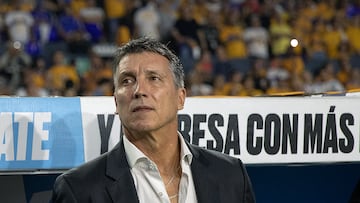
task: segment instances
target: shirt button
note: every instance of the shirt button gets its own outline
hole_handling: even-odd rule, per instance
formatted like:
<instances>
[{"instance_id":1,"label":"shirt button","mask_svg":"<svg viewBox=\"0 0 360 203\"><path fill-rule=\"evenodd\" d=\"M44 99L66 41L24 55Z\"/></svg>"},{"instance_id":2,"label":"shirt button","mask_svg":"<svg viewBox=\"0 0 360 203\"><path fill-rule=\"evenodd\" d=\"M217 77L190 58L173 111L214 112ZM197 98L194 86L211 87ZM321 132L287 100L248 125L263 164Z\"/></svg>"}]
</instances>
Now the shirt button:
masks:
<instances>
[{"instance_id":1,"label":"shirt button","mask_svg":"<svg viewBox=\"0 0 360 203\"><path fill-rule=\"evenodd\" d=\"M161 197L164 195L162 194L164 193L160 192L157 194Z\"/></svg>"}]
</instances>

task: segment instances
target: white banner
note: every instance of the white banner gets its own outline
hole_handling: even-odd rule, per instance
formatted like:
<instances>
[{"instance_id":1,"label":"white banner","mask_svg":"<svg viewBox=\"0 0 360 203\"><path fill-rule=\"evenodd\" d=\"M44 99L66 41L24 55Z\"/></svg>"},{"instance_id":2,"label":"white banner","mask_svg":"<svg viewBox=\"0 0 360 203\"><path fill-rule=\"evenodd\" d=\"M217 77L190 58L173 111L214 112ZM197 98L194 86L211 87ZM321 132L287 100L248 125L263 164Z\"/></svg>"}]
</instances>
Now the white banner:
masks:
<instances>
[{"instance_id":1,"label":"white banner","mask_svg":"<svg viewBox=\"0 0 360 203\"><path fill-rule=\"evenodd\" d=\"M308 163L341 162L360 162L360 107L360 97L334 97L231 98L187 98L184 109L178 113L179 123L178 130L186 140L193 144L240 158L247 164ZM98 156L110 150L121 139L121 126L119 118L115 113L115 103L113 97L89 97L17 98L0 98L0 171L27 171L67 169L77 166Z\"/></svg>"},{"instance_id":2,"label":"white banner","mask_svg":"<svg viewBox=\"0 0 360 203\"><path fill-rule=\"evenodd\" d=\"M186 140L193 144L241 158L247 164L303 163L340 162L349 162L360 161L359 137L360 133L360 97L309 97L303 98L293 97L269 98L186 98L185 110L179 111L179 130ZM114 99L110 97L82 97L81 102L83 122L85 161L92 159L111 148L120 140L120 121L114 113L115 109Z\"/></svg>"}]
</instances>

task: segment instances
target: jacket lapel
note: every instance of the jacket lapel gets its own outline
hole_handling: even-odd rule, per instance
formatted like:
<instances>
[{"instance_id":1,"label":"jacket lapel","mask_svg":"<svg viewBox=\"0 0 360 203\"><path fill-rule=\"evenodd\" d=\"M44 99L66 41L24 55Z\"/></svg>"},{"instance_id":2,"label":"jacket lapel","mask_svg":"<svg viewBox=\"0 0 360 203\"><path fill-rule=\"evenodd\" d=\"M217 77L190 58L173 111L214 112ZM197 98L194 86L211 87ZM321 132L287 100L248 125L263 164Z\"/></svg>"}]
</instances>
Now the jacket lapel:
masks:
<instances>
[{"instance_id":1,"label":"jacket lapel","mask_svg":"<svg viewBox=\"0 0 360 203\"><path fill-rule=\"evenodd\" d=\"M197 199L199 203L216 203L221 202L219 194L220 194L220 190L218 181L217 181L209 174L213 174L213 172L209 172L209 163L207 159L200 154L198 149L192 146L188 145L193 155L193 159L191 165L192 172L194 184L197 196Z\"/></svg>"},{"instance_id":2,"label":"jacket lapel","mask_svg":"<svg viewBox=\"0 0 360 203\"><path fill-rule=\"evenodd\" d=\"M111 180L107 185L107 189L114 203L139 203L139 202L136 190L130 170L127 160L122 140L120 140L118 144L109 153L107 160L106 174ZM215 172L209 172L209 163L206 157L202 156L198 149L196 147L192 146L187 143L193 155L193 159L191 164L191 168L193 177L194 184L197 196L198 203L216 203L221 202L219 197L220 192L219 183L209 174L213 174Z\"/></svg>"},{"instance_id":3,"label":"jacket lapel","mask_svg":"<svg viewBox=\"0 0 360 203\"><path fill-rule=\"evenodd\" d=\"M122 139L114 148L109 154L107 158L107 162L106 173L109 178L113 180L108 183L107 189L114 203L139 203L139 202L132 175L127 161L125 152Z\"/></svg>"}]
</instances>

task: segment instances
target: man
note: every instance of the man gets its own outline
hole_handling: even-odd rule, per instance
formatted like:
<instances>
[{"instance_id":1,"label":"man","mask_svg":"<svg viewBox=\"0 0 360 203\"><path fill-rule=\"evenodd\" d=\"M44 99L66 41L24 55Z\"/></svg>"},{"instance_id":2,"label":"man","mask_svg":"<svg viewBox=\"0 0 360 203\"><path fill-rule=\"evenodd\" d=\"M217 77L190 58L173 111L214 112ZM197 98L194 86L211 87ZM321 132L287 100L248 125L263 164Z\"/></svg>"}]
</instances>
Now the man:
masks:
<instances>
[{"instance_id":1,"label":"man","mask_svg":"<svg viewBox=\"0 0 360 203\"><path fill-rule=\"evenodd\" d=\"M129 42L117 51L114 62L114 78L116 111L119 115L124 132L124 136L118 144L110 151L93 160L58 177L54 186L52 202L115 202L124 203L171 202L192 203L199 202L208 203L255 202L250 182L246 170L240 160L217 152L207 150L187 143L177 131L178 124L177 112L183 108L186 95L184 84L184 72L179 60L166 46L154 40L147 38L141 38Z\"/></svg>"},{"instance_id":2,"label":"man","mask_svg":"<svg viewBox=\"0 0 360 203\"><path fill-rule=\"evenodd\" d=\"M350 199L348 203L360 203L360 178L355 186L354 190L352 192Z\"/></svg>"}]
</instances>

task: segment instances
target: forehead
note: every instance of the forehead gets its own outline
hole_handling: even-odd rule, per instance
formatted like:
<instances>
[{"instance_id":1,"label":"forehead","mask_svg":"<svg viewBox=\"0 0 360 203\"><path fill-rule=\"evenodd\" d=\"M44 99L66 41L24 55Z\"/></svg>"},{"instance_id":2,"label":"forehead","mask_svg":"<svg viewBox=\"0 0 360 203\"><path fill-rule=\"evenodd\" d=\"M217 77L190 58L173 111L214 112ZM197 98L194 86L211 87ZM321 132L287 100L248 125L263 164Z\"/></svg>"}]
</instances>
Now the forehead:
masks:
<instances>
[{"instance_id":1,"label":"forehead","mask_svg":"<svg viewBox=\"0 0 360 203\"><path fill-rule=\"evenodd\" d=\"M165 57L159 54L151 52L143 52L139 53L134 53L126 55L120 60L118 67L118 69L120 72L128 70L149 69L166 71L170 71L170 65L169 60Z\"/></svg>"}]
</instances>

